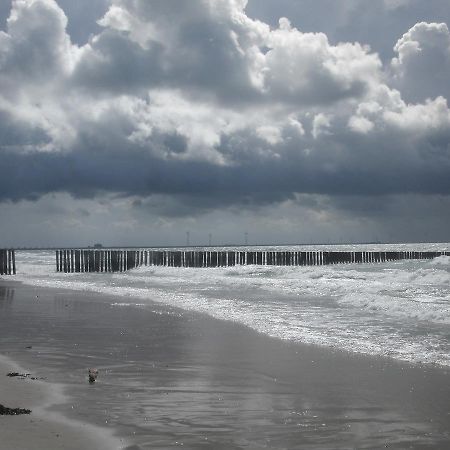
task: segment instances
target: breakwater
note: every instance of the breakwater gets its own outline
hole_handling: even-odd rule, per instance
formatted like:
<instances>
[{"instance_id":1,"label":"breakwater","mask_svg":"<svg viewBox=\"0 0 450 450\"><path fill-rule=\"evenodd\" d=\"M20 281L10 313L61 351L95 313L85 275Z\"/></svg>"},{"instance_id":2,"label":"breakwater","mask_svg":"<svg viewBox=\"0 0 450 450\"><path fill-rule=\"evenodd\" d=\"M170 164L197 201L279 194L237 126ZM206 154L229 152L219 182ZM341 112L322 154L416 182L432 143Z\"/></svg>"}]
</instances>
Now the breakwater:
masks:
<instances>
[{"instance_id":1,"label":"breakwater","mask_svg":"<svg viewBox=\"0 0 450 450\"><path fill-rule=\"evenodd\" d=\"M123 272L140 266L144 264L144 260L139 258L144 255L144 251L130 250L87 250L65 249L56 251L56 267L58 272L73 273L78 272Z\"/></svg>"},{"instance_id":2,"label":"breakwater","mask_svg":"<svg viewBox=\"0 0 450 450\"><path fill-rule=\"evenodd\" d=\"M0 275L14 275L16 274L15 251L11 249L0 249Z\"/></svg>"},{"instance_id":3,"label":"breakwater","mask_svg":"<svg viewBox=\"0 0 450 450\"><path fill-rule=\"evenodd\" d=\"M430 259L443 255L450 256L450 252L422 251L269 251L246 251L232 250L220 251L198 250L112 250L104 249L100 250L64 249L56 251L56 267L58 272L72 273L79 272L121 272L142 266L193 267L201 268L228 267L240 265L306 266L340 264L371 263L378 263L401 260Z\"/></svg>"}]
</instances>

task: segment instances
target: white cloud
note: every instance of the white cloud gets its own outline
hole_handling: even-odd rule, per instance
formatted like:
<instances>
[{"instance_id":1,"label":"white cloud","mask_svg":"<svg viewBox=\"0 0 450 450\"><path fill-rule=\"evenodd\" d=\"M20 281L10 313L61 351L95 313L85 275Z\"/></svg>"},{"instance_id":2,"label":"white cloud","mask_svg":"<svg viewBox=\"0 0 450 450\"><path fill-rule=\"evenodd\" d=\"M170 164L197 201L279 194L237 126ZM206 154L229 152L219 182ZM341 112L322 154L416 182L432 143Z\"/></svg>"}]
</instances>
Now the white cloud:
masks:
<instances>
[{"instance_id":1,"label":"white cloud","mask_svg":"<svg viewBox=\"0 0 450 450\"><path fill-rule=\"evenodd\" d=\"M374 124L370 120L365 117L361 116L352 116L349 120L349 126L354 132L365 134L369 132L374 128Z\"/></svg>"},{"instance_id":2,"label":"white cloud","mask_svg":"<svg viewBox=\"0 0 450 450\"><path fill-rule=\"evenodd\" d=\"M385 111L383 115L386 122L398 128L415 134L420 133L431 133L437 130L450 130L450 113L446 98L439 97L433 100L427 100L425 104L411 105L406 105L399 111Z\"/></svg>"},{"instance_id":3,"label":"white cloud","mask_svg":"<svg viewBox=\"0 0 450 450\"><path fill-rule=\"evenodd\" d=\"M329 116L325 114L321 113L320 113L316 115L315 114L313 121L313 125L312 134L314 138L314 139L318 139L322 134L327 133L331 125L331 121Z\"/></svg>"},{"instance_id":4,"label":"white cloud","mask_svg":"<svg viewBox=\"0 0 450 450\"><path fill-rule=\"evenodd\" d=\"M305 135L305 131L302 123L296 118L292 116L291 115L288 119L288 123L290 127L296 131L299 136L303 136Z\"/></svg>"},{"instance_id":5,"label":"white cloud","mask_svg":"<svg viewBox=\"0 0 450 450\"><path fill-rule=\"evenodd\" d=\"M50 83L70 73L77 60L77 48L71 45L70 39L66 33L67 19L62 11L53 0L14 0L10 17L7 22L7 33L1 33L2 45L0 49L1 73L15 78L16 84L32 81L36 83Z\"/></svg>"},{"instance_id":6,"label":"white cloud","mask_svg":"<svg viewBox=\"0 0 450 450\"><path fill-rule=\"evenodd\" d=\"M279 28L271 32L267 39L267 45L270 49L265 56L265 64L262 69L265 76L265 87L267 92L284 100L309 104L328 104L342 99L362 96L379 79L381 66L381 62L375 54L370 54L367 49L358 44L339 44L335 46L331 45L325 35L321 33L303 33L291 27L281 20Z\"/></svg>"},{"instance_id":7,"label":"white cloud","mask_svg":"<svg viewBox=\"0 0 450 450\"><path fill-rule=\"evenodd\" d=\"M449 99L450 93L450 85L449 81L450 69L450 32L446 23L427 23L423 22L415 25L397 41L394 49L399 55L391 61L395 85L401 90L408 100L416 102L442 95Z\"/></svg>"},{"instance_id":8,"label":"white cloud","mask_svg":"<svg viewBox=\"0 0 450 450\"><path fill-rule=\"evenodd\" d=\"M274 145L278 144L282 142L282 138L280 129L274 126L267 125L265 126L261 126L256 129L256 133L258 137L265 140L268 144Z\"/></svg>"}]
</instances>

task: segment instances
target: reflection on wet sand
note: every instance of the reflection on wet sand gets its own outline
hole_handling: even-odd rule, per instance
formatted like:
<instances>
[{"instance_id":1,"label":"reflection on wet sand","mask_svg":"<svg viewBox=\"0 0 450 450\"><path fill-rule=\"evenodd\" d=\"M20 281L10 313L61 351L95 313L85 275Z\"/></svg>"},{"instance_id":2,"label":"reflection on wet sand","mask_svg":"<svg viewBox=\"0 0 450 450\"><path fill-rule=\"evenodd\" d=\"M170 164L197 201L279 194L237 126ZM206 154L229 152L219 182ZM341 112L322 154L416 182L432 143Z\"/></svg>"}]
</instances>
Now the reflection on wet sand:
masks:
<instances>
[{"instance_id":1,"label":"reflection on wet sand","mask_svg":"<svg viewBox=\"0 0 450 450\"><path fill-rule=\"evenodd\" d=\"M0 309L3 308L9 307L12 303L14 299L15 292L15 288L0 286Z\"/></svg>"}]
</instances>

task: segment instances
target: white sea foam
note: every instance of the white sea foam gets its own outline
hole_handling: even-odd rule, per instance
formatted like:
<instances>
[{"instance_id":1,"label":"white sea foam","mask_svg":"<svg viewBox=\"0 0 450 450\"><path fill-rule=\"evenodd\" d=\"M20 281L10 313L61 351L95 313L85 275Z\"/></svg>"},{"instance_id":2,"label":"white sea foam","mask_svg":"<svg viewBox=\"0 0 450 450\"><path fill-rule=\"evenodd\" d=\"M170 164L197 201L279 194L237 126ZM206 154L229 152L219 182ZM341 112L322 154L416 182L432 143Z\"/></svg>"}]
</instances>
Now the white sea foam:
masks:
<instances>
[{"instance_id":1,"label":"white sea foam","mask_svg":"<svg viewBox=\"0 0 450 450\"><path fill-rule=\"evenodd\" d=\"M273 337L369 354L387 356L416 363L426 363L450 366L450 257L443 256L429 261L401 261L379 264L344 265L305 267L243 266L228 268L197 269L193 268L143 267L125 273L109 274L67 274L55 273L54 252L18 252L17 259L19 271L17 278L27 284L90 291L120 296L125 300L111 302L115 306L145 307L154 301L175 307L207 314L219 319L236 321ZM435 244L432 249L442 248L442 244Z\"/></svg>"}]
</instances>

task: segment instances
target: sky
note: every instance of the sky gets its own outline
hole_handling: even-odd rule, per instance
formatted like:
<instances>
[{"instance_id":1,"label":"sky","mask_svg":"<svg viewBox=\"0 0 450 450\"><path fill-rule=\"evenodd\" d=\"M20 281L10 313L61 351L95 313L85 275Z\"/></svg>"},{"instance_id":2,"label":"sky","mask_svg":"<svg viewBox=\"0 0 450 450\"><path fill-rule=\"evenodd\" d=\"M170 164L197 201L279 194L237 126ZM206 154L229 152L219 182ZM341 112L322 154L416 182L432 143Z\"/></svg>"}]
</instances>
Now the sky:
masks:
<instances>
[{"instance_id":1,"label":"sky","mask_svg":"<svg viewBox=\"0 0 450 450\"><path fill-rule=\"evenodd\" d=\"M188 231L191 245L217 244L289 244L367 242L450 242L450 0L141 0L1 0L0 9L0 246L84 246L93 244L151 246L185 244Z\"/></svg>"}]
</instances>

